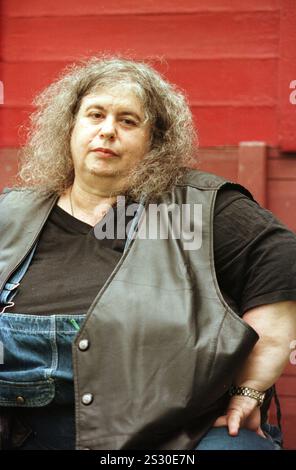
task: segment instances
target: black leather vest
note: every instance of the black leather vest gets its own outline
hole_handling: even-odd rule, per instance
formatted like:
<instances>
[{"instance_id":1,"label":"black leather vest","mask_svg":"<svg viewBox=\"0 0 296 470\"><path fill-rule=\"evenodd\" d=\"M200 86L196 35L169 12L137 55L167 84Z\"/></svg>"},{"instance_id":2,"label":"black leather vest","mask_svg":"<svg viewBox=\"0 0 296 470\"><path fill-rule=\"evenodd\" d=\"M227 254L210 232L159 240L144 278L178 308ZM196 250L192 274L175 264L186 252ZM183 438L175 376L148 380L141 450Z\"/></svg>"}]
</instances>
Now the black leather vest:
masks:
<instances>
[{"instance_id":1,"label":"black leather vest","mask_svg":"<svg viewBox=\"0 0 296 470\"><path fill-rule=\"evenodd\" d=\"M213 253L213 219L215 199L220 186L231 183L217 176L190 169L182 181L158 201L166 207L179 206L181 216L186 204L199 204L202 211L201 244L194 249L185 249L184 240L173 237L173 225L168 223L168 238L148 239L135 236L113 272L90 306L86 319L73 345L73 360L76 414L76 449L192 449L223 411L228 401L227 391L237 369L243 362L258 339L257 333L229 307L220 292L215 273ZM31 190L11 190L0 199L0 289L34 244L58 196L42 196ZM80 349L79 344L82 339L88 340L88 348ZM246 189L234 184L235 188L252 197ZM146 208L142 215L149 222L149 213ZM90 402L85 405L84 395L92 396Z\"/></svg>"}]
</instances>

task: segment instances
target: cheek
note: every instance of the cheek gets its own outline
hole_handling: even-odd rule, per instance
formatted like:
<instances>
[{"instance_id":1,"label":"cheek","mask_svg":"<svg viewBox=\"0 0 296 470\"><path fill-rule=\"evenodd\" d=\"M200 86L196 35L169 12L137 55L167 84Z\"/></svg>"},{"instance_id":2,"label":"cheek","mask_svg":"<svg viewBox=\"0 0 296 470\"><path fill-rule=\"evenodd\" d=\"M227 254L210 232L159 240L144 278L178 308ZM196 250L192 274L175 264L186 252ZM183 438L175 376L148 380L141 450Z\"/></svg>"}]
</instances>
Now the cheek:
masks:
<instances>
[{"instance_id":1,"label":"cheek","mask_svg":"<svg viewBox=\"0 0 296 470\"><path fill-rule=\"evenodd\" d=\"M91 139L83 129L84 128L74 128L73 132L72 133L70 142L71 148L72 152L73 151L84 148L85 146Z\"/></svg>"},{"instance_id":2,"label":"cheek","mask_svg":"<svg viewBox=\"0 0 296 470\"><path fill-rule=\"evenodd\" d=\"M132 139L128 142L128 146L131 152L132 153L133 153L136 158L141 158L148 152L150 148L150 144L149 137L145 134L140 134Z\"/></svg>"},{"instance_id":3,"label":"cheek","mask_svg":"<svg viewBox=\"0 0 296 470\"><path fill-rule=\"evenodd\" d=\"M139 149L142 156L144 156L149 152L150 148L150 142L148 137L146 136L142 138L140 147Z\"/></svg>"},{"instance_id":4,"label":"cheek","mask_svg":"<svg viewBox=\"0 0 296 470\"><path fill-rule=\"evenodd\" d=\"M129 144L129 149L127 153L129 153L129 154L132 159L137 160L142 158L144 152L144 148L142 143L139 143L139 141L135 141L137 142L133 142L130 146Z\"/></svg>"}]
</instances>

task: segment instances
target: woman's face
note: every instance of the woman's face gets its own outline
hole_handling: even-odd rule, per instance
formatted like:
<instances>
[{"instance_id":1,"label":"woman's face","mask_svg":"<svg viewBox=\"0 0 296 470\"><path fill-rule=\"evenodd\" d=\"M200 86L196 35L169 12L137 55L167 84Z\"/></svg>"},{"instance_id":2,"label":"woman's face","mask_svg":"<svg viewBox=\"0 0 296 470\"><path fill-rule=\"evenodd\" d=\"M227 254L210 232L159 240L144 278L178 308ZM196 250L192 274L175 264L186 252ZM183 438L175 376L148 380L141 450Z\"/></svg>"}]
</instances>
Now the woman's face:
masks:
<instances>
[{"instance_id":1,"label":"woman's face","mask_svg":"<svg viewBox=\"0 0 296 470\"><path fill-rule=\"evenodd\" d=\"M140 99L128 88L118 87L108 91L100 91L84 96L81 103L71 137L71 149L75 172L75 176L87 183L97 177L113 177L117 180L124 178L128 173L145 155L149 151L150 133L150 126L148 122L144 123L145 116ZM109 150L114 153L105 153Z\"/></svg>"}]
</instances>

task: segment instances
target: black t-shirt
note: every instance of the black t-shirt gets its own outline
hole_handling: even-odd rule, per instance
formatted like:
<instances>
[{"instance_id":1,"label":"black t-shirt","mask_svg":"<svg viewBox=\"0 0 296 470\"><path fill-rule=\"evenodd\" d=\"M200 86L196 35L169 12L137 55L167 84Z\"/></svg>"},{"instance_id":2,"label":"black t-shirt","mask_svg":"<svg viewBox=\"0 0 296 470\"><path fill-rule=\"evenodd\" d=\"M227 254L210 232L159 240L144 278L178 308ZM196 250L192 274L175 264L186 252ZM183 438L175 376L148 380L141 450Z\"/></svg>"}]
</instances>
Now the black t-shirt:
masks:
<instances>
[{"instance_id":1,"label":"black t-shirt","mask_svg":"<svg viewBox=\"0 0 296 470\"><path fill-rule=\"evenodd\" d=\"M223 188L218 191L214 213L214 257L217 279L224 298L239 315L256 306L286 300L296 300L296 236L275 218L271 212L261 207L237 190ZM122 254L126 239L111 239L97 240L93 227L77 219L55 205L41 233L38 245L32 261L14 297L15 306L6 311L31 314L77 314L86 313L91 303L114 269ZM132 216L126 218L126 222L130 223Z\"/></svg>"}]
</instances>

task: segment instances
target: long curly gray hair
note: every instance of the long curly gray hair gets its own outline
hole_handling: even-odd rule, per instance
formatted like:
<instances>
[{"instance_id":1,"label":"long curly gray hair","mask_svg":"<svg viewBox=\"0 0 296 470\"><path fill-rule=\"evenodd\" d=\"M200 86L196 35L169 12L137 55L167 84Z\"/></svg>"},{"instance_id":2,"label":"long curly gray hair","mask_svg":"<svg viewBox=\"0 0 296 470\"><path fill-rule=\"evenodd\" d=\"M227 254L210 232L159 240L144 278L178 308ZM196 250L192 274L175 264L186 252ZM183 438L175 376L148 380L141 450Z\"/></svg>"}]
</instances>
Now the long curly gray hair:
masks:
<instances>
[{"instance_id":1,"label":"long curly gray hair","mask_svg":"<svg viewBox=\"0 0 296 470\"><path fill-rule=\"evenodd\" d=\"M187 168L193 166L196 159L197 137L191 112L184 92L166 80L149 64L116 56L103 56L84 59L65 68L59 78L36 97L33 104L37 107L30 117L30 125L27 131L27 142L22 149L17 186L34 189L47 193L56 193L60 195L73 183L75 174L70 147L70 140L76 117L83 97L101 88L109 89L119 84L130 85L140 99L151 127L151 139L150 150L145 156L131 171L127 179L126 194L136 201L143 197L150 200L155 199L162 193L171 189L182 177Z\"/></svg>"}]
</instances>

